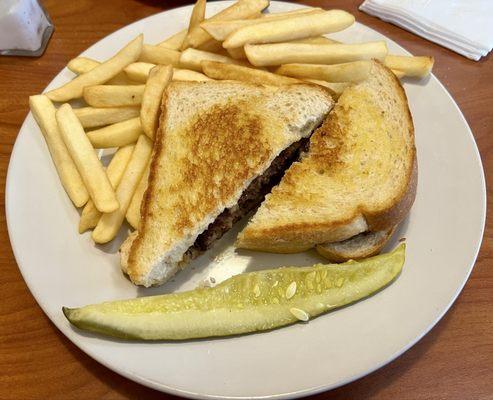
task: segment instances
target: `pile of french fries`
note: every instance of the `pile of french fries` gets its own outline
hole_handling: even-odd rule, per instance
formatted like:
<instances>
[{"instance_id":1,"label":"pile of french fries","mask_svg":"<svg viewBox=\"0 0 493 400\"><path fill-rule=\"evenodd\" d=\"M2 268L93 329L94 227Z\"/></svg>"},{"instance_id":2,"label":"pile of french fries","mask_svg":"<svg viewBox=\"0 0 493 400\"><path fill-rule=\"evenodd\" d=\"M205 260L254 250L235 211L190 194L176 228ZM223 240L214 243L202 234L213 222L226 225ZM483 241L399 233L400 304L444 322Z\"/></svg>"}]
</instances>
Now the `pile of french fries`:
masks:
<instances>
[{"instance_id":1,"label":"pile of french fries","mask_svg":"<svg viewBox=\"0 0 493 400\"><path fill-rule=\"evenodd\" d=\"M141 204L147 185L154 137L157 129L162 95L171 80L191 81L234 80L276 86L307 82L325 87L336 99L349 84L366 79L370 69L369 60L376 59L388 66L397 77L423 77L429 74L433 65L433 58L389 55L385 41L350 44L340 43L323 35L343 30L354 24L355 18L345 11L310 8L280 13L262 13L269 5L269 0L240 0L212 17L205 19L206 0L197 0L190 17L188 27L155 45L143 44L143 36L139 35L111 58L103 62L81 57L71 60L66 67L78 76L66 84L45 94L30 96L31 110L44 136L64 189L76 207L83 207L79 224L79 233L92 229L92 239L97 243L106 243L115 238L125 219L134 229L138 229ZM109 165L105 168L97 156L96 149L116 148ZM88 106L74 109L68 102L75 99L83 99ZM52 102L61 103L57 109Z\"/></svg>"}]
</instances>

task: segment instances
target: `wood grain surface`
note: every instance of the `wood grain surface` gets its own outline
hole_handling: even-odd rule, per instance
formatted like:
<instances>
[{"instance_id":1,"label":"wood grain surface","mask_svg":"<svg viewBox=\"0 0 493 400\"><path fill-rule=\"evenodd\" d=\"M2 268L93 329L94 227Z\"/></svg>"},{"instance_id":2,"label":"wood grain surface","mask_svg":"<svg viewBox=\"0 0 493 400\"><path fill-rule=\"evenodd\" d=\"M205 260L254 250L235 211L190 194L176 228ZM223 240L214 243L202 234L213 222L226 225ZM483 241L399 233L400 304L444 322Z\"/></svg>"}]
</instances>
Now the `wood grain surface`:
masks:
<instances>
[{"instance_id":1,"label":"wood grain surface","mask_svg":"<svg viewBox=\"0 0 493 400\"><path fill-rule=\"evenodd\" d=\"M0 265L1 269L0 332L0 399L170 399L174 397L141 386L118 375L94 361L75 347L54 327L35 302L21 277L10 246L5 219L5 181L10 155L19 129L28 111L28 96L40 92L69 60L106 35L143 17L187 3L178 1L96 0L44 0L44 4L55 25L55 32L44 55L38 58L0 57L0 170L1 188ZM480 255L470 278L456 303L434 329L409 351L385 367L360 380L332 391L313 397L317 399L493 399L493 270L492 266L493 244L493 229L487 225ZM450 92L463 112L473 131L481 153L487 178L489 201L492 187L490 170L493 166L493 62L490 56L477 63L469 60L394 26L359 12L357 8L361 1L312 0L303 2L311 6L345 9L355 15L357 20L391 38L413 53L434 56L436 61L434 72Z\"/></svg>"}]
</instances>

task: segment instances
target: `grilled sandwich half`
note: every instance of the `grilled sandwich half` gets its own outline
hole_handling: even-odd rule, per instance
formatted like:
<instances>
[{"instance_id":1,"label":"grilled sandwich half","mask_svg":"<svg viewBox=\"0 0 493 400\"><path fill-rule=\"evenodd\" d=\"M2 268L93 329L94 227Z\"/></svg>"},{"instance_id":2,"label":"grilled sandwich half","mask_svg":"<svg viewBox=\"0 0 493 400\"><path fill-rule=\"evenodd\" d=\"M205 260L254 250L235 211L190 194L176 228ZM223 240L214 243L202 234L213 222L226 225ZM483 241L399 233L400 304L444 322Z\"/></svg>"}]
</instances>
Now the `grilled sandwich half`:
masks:
<instances>
[{"instance_id":1,"label":"grilled sandwich half","mask_svg":"<svg viewBox=\"0 0 493 400\"><path fill-rule=\"evenodd\" d=\"M237 240L237 247L256 250L283 253L299 252L315 247L323 254L335 261L369 256L379 251L387 241L396 225L406 216L415 199L417 180L417 166L413 124L405 93L398 80L390 70L378 62L373 61L368 79L345 90L327 119L311 138L307 154L288 169L280 183L272 190Z\"/></svg>"},{"instance_id":2,"label":"grilled sandwich half","mask_svg":"<svg viewBox=\"0 0 493 400\"><path fill-rule=\"evenodd\" d=\"M138 231L131 235L123 245L121 251L122 268L136 285L150 286L164 283L192 259L207 249L238 220L260 204L264 197L279 180L287 166L295 160L311 134L321 123L334 104L330 96L323 88L312 85L294 85L282 87L271 87L232 81L215 81L211 82L172 82L164 95L159 129L155 141L148 184L141 210L141 219Z\"/></svg>"}]
</instances>

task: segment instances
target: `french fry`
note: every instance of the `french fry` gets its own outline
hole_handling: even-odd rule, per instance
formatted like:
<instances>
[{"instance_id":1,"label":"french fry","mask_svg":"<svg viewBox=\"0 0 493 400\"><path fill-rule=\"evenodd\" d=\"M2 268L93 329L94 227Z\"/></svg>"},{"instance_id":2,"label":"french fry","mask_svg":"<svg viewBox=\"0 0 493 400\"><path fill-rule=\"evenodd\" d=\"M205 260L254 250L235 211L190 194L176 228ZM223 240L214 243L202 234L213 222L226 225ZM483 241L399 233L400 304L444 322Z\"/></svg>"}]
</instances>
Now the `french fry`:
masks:
<instances>
[{"instance_id":1,"label":"french fry","mask_svg":"<svg viewBox=\"0 0 493 400\"><path fill-rule=\"evenodd\" d=\"M202 61L202 67L205 74L211 78L221 80L235 80L260 84L279 86L297 83L301 83L300 80L282 76L269 72L237 65L223 63L211 61Z\"/></svg>"},{"instance_id":2,"label":"french fry","mask_svg":"<svg viewBox=\"0 0 493 400\"><path fill-rule=\"evenodd\" d=\"M97 107L108 107L131 106L137 106L141 104L143 94L145 85L97 85L95 86L89 86L84 88L83 95L84 99L90 106Z\"/></svg>"},{"instance_id":3,"label":"french fry","mask_svg":"<svg viewBox=\"0 0 493 400\"><path fill-rule=\"evenodd\" d=\"M84 57L78 57L70 60L67 64L67 68L74 73L79 75L88 72L101 64L101 63L97 61L90 58Z\"/></svg>"},{"instance_id":4,"label":"french fry","mask_svg":"<svg viewBox=\"0 0 493 400\"><path fill-rule=\"evenodd\" d=\"M202 73L196 71L185 69L173 69L173 80L182 81L207 81L212 79Z\"/></svg>"},{"instance_id":5,"label":"french fry","mask_svg":"<svg viewBox=\"0 0 493 400\"><path fill-rule=\"evenodd\" d=\"M293 40L288 43L296 43L317 44L330 44L341 43L332 39L322 36L315 37ZM242 60L247 59L246 53L245 52L244 47L240 47L236 48L227 48L227 52L231 58L238 60Z\"/></svg>"},{"instance_id":6,"label":"french fry","mask_svg":"<svg viewBox=\"0 0 493 400\"><path fill-rule=\"evenodd\" d=\"M78 57L68 61L67 68L73 72L78 75L88 72L101 64L101 63L95 60L85 57ZM106 82L106 84L114 85L123 84L133 84L126 76L123 72L119 72L115 77Z\"/></svg>"},{"instance_id":7,"label":"french fry","mask_svg":"<svg viewBox=\"0 0 493 400\"><path fill-rule=\"evenodd\" d=\"M182 52L180 60L180 67L193 70L200 72L202 72L201 62L206 60L234 64L244 65L245 63L241 61L235 60L231 58L213 53L203 51L190 48Z\"/></svg>"},{"instance_id":8,"label":"french fry","mask_svg":"<svg viewBox=\"0 0 493 400\"><path fill-rule=\"evenodd\" d=\"M149 63L138 62L129 65L125 70L129 77L131 76L133 80L143 83L147 82L150 70L156 65ZM199 72L187 69L173 68L173 80L190 81L202 81L211 80L207 76Z\"/></svg>"},{"instance_id":9,"label":"french fry","mask_svg":"<svg viewBox=\"0 0 493 400\"><path fill-rule=\"evenodd\" d=\"M328 38L324 36L315 36L317 37L313 37L298 39L290 41L290 43L296 43L315 44L339 44L341 43L333 39Z\"/></svg>"},{"instance_id":10,"label":"french fry","mask_svg":"<svg viewBox=\"0 0 493 400\"><path fill-rule=\"evenodd\" d=\"M222 42L218 41L214 39L212 39L197 47L199 48L196 49L206 51L223 55L227 55L228 54L226 50L222 46Z\"/></svg>"},{"instance_id":11,"label":"french fry","mask_svg":"<svg viewBox=\"0 0 493 400\"><path fill-rule=\"evenodd\" d=\"M97 149L119 147L134 143L138 140L139 136L144 133L140 121L139 116L131 119L113 124L99 129L87 132L87 135L93 147Z\"/></svg>"},{"instance_id":12,"label":"french fry","mask_svg":"<svg viewBox=\"0 0 493 400\"><path fill-rule=\"evenodd\" d=\"M85 128L94 128L112 124L130 119L140 115L140 111L138 107L109 107L105 108L83 107L81 108L73 109L81 124Z\"/></svg>"},{"instance_id":13,"label":"french fry","mask_svg":"<svg viewBox=\"0 0 493 400\"><path fill-rule=\"evenodd\" d=\"M164 47L167 48L174 50L180 50L183 42L188 33L188 29L184 29L159 43L158 46Z\"/></svg>"},{"instance_id":14,"label":"french fry","mask_svg":"<svg viewBox=\"0 0 493 400\"><path fill-rule=\"evenodd\" d=\"M256 19L230 20L223 21L219 20L207 20L200 24L201 29L202 28L217 41L224 41L228 35L241 28L245 26L255 25L260 23L265 20L258 18Z\"/></svg>"},{"instance_id":15,"label":"french fry","mask_svg":"<svg viewBox=\"0 0 493 400\"><path fill-rule=\"evenodd\" d=\"M260 11L255 13L254 13L250 15L247 17L244 18L249 19L254 19L259 18L268 14L264 14ZM242 18L237 18L240 19Z\"/></svg>"},{"instance_id":16,"label":"french fry","mask_svg":"<svg viewBox=\"0 0 493 400\"><path fill-rule=\"evenodd\" d=\"M134 229L138 229L140 221L140 213L142 201L148 184L148 179L150 171L150 162L148 162L147 166L143 175L139 183L131 200L130 204L126 213L126 220Z\"/></svg>"},{"instance_id":17,"label":"french fry","mask_svg":"<svg viewBox=\"0 0 493 400\"><path fill-rule=\"evenodd\" d=\"M277 20L284 19L296 16L324 12L320 9L304 9L300 10L296 10L296 13L291 12L283 13L266 14L261 18L252 19L224 20L208 20L201 23L200 26L206 31L215 39L219 41L223 41L231 34L239 29L244 27Z\"/></svg>"},{"instance_id":18,"label":"french fry","mask_svg":"<svg viewBox=\"0 0 493 400\"><path fill-rule=\"evenodd\" d=\"M311 79L305 79L305 81L316 84L320 86L322 86L329 90L329 91L334 98L337 99L347 87L351 85L351 83L339 83L329 82L321 80Z\"/></svg>"},{"instance_id":19,"label":"french fry","mask_svg":"<svg viewBox=\"0 0 493 400\"><path fill-rule=\"evenodd\" d=\"M143 131L149 138L154 139L155 132L157 128L161 102L163 95L165 89L171 80L173 75L173 69L171 65L165 66L155 66L150 72L149 77L146 83L142 101L140 116L140 120Z\"/></svg>"},{"instance_id":20,"label":"french fry","mask_svg":"<svg viewBox=\"0 0 493 400\"><path fill-rule=\"evenodd\" d=\"M134 145L128 145L118 149L118 150L113 156L106 170L106 173L110 182L114 189L116 189L119 183L134 149ZM86 230L94 228L97 224L102 214L101 212L97 210L92 200L89 200L83 209L81 215L78 228L80 234L86 231Z\"/></svg>"},{"instance_id":21,"label":"french fry","mask_svg":"<svg viewBox=\"0 0 493 400\"><path fill-rule=\"evenodd\" d=\"M160 64L165 65L170 64L174 66L178 66L180 58L180 52L175 50L169 49L165 47L161 46L150 45L144 44L140 56L139 61L156 64Z\"/></svg>"},{"instance_id":22,"label":"french fry","mask_svg":"<svg viewBox=\"0 0 493 400\"><path fill-rule=\"evenodd\" d=\"M392 71L397 78L400 79L406 76L406 73L404 71L400 70L392 69Z\"/></svg>"},{"instance_id":23,"label":"french fry","mask_svg":"<svg viewBox=\"0 0 493 400\"><path fill-rule=\"evenodd\" d=\"M387 54L387 46L385 41L376 41L358 44L315 44L293 43L282 43L251 45L245 45L245 52L250 63L256 66L272 66L293 63L322 64L336 64L354 61L376 59L382 61Z\"/></svg>"},{"instance_id":24,"label":"french fry","mask_svg":"<svg viewBox=\"0 0 493 400\"><path fill-rule=\"evenodd\" d=\"M124 69L128 65L136 61L139 57L142 49L143 35L139 35L114 56L88 72L81 74L71 81L61 87L47 92L46 95L53 101L62 102L81 97L85 87L89 86L102 84L114 77Z\"/></svg>"},{"instance_id":25,"label":"french fry","mask_svg":"<svg viewBox=\"0 0 493 400\"><path fill-rule=\"evenodd\" d=\"M309 37L318 36L322 34L340 31L350 26L354 23L355 19L353 15L341 10L332 10L321 13L317 13L297 15L288 18L262 22L256 25L246 26L237 30L229 35L223 43L223 47L228 48L235 48L243 46L246 44L256 44L282 42Z\"/></svg>"},{"instance_id":26,"label":"french fry","mask_svg":"<svg viewBox=\"0 0 493 400\"><path fill-rule=\"evenodd\" d=\"M269 5L269 0L240 0L208 19L209 20L231 20L248 18L260 12ZM188 35L188 40L191 47L197 48L207 42L212 38L206 31L199 26L196 26Z\"/></svg>"},{"instance_id":27,"label":"french fry","mask_svg":"<svg viewBox=\"0 0 493 400\"><path fill-rule=\"evenodd\" d=\"M237 48L231 48L227 49L227 53L228 53L230 57L236 60L246 60L247 58L245 51L243 47L239 47Z\"/></svg>"},{"instance_id":28,"label":"french fry","mask_svg":"<svg viewBox=\"0 0 493 400\"><path fill-rule=\"evenodd\" d=\"M132 80L137 82L144 83L147 81L148 76L151 69L156 66L156 64L145 62L138 62L128 65L124 70L125 74Z\"/></svg>"},{"instance_id":29,"label":"french fry","mask_svg":"<svg viewBox=\"0 0 493 400\"><path fill-rule=\"evenodd\" d=\"M56 118L62 138L72 158L97 209L102 212L111 212L119 208L119 203L105 171L81 125L70 105L67 103L61 106L56 113Z\"/></svg>"},{"instance_id":30,"label":"french fry","mask_svg":"<svg viewBox=\"0 0 493 400\"><path fill-rule=\"evenodd\" d=\"M205 17L206 5L206 0L197 0L192 10L192 11L187 32L187 35L183 41L181 48L182 51L189 47L189 42L188 38L190 33L203 21Z\"/></svg>"},{"instance_id":31,"label":"french fry","mask_svg":"<svg viewBox=\"0 0 493 400\"><path fill-rule=\"evenodd\" d=\"M103 214L92 234L93 240L97 243L106 243L113 239L116 235L121 226L134 193L147 165L152 149L152 143L145 135L141 135L138 140L130 159L119 184L116 190L116 196L118 200L119 206L115 211Z\"/></svg>"},{"instance_id":32,"label":"french fry","mask_svg":"<svg viewBox=\"0 0 493 400\"><path fill-rule=\"evenodd\" d=\"M258 18L262 18L266 20L273 19L277 18L282 15L286 17L291 16L303 14L312 13L316 11L323 11L323 9L319 7L307 7L301 9L293 10L280 13L270 13L260 14Z\"/></svg>"},{"instance_id":33,"label":"french fry","mask_svg":"<svg viewBox=\"0 0 493 400\"><path fill-rule=\"evenodd\" d=\"M82 207L89 199L89 194L73 160L72 159L65 144L61 136L56 119L56 109L46 95L36 95L30 96L29 101L31 111L38 124L47 144L50 153L63 187L71 200L76 207Z\"/></svg>"},{"instance_id":34,"label":"french fry","mask_svg":"<svg viewBox=\"0 0 493 400\"><path fill-rule=\"evenodd\" d=\"M371 67L371 61L355 61L347 63L330 65L310 64L286 64L279 67L274 73L299 78L309 78L318 80L322 80L330 82L358 82L367 78Z\"/></svg>"},{"instance_id":35,"label":"french fry","mask_svg":"<svg viewBox=\"0 0 493 400\"><path fill-rule=\"evenodd\" d=\"M405 76L413 77L417 77L421 78L427 76L431 72L434 62L433 57L419 56L406 56L388 55L385 57L384 64L389 68L403 72Z\"/></svg>"}]
</instances>

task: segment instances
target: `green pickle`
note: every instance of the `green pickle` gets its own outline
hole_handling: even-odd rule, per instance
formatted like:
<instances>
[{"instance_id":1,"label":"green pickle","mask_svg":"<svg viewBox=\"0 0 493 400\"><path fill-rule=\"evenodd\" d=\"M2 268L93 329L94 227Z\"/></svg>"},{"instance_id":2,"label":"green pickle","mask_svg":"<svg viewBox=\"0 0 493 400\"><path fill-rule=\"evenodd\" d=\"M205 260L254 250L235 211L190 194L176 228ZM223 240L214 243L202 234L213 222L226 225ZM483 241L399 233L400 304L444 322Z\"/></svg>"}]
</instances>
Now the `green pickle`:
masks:
<instances>
[{"instance_id":1,"label":"green pickle","mask_svg":"<svg viewBox=\"0 0 493 400\"><path fill-rule=\"evenodd\" d=\"M69 321L78 328L124 339L155 340L178 340L233 335L273 329L300 321L306 321L330 310L355 302L372 294L385 286L395 279L402 269L405 257L405 245L401 244L394 251L360 261L351 261L341 264L318 264L308 267L287 267L241 274L230 278L213 288L200 288L185 292L109 302L77 308L63 308L63 312Z\"/></svg>"}]
</instances>

